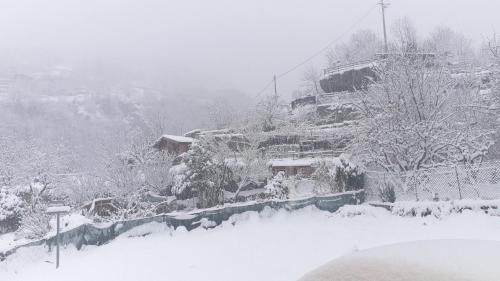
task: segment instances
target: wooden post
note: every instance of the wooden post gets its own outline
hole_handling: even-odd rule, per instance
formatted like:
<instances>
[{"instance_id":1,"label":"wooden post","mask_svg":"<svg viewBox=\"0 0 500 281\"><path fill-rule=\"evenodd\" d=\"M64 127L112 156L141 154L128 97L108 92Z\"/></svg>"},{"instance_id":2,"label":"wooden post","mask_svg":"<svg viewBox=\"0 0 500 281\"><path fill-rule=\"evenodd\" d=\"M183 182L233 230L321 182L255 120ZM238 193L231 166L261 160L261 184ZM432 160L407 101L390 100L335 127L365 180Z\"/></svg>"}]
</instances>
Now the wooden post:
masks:
<instances>
[{"instance_id":1,"label":"wooden post","mask_svg":"<svg viewBox=\"0 0 500 281\"><path fill-rule=\"evenodd\" d=\"M68 206L64 206L61 205L57 206L52 206L48 208L46 212L47 214L56 215L56 221L57 219L56 228L56 270L59 266L60 258L60 218L61 214L64 214L69 212L70 211L70 207Z\"/></svg>"},{"instance_id":2,"label":"wooden post","mask_svg":"<svg viewBox=\"0 0 500 281\"><path fill-rule=\"evenodd\" d=\"M56 239L56 270L59 266L59 263L60 247L59 233L60 229L60 213L57 213L57 222Z\"/></svg>"},{"instance_id":3,"label":"wooden post","mask_svg":"<svg viewBox=\"0 0 500 281\"><path fill-rule=\"evenodd\" d=\"M277 92L277 83L276 76L275 74L273 78L274 84L274 93L276 99L278 95Z\"/></svg>"}]
</instances>

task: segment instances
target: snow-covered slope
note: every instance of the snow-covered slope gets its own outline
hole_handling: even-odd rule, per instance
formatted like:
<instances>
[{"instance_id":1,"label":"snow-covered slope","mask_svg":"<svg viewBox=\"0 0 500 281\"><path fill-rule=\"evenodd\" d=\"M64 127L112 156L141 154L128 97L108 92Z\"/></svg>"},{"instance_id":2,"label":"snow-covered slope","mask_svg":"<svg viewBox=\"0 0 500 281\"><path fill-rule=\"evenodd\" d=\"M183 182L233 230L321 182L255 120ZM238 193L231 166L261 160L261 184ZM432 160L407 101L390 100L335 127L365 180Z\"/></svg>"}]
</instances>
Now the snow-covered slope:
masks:
<instances>
[{"instance_id":1,"label":"snow-covered slope","mask_svg":"<svg viewBox=\"0 0 500 281\"><path fill-rule=\"evenodd\" d=\"M174 231L161 224L153 224L134 229L109 244L99 247L89 247L77 252L72 246L61 251L61 267L56 272L54 264L45 262L54 260L54 253L48 254L44 248L23 249L0 264L0 280L44 281L91 280L123 281L150 280L188 281L205 280L231 280L288 281L297 280L306 273L334 258L349 254L358 249L364 249L407 241L437 239L461 239L500 240L500 218L479 213L466 212L462 214L446 216L438 219L432 217L412 218L394 216L384 209L365 206L345 207L335 214L308 208L293 212L268 210L259 214L251 212L236 216L229 221L213 229L207 230L200 228L190 232L180 229Z\"/></svg>"}]
</instances>

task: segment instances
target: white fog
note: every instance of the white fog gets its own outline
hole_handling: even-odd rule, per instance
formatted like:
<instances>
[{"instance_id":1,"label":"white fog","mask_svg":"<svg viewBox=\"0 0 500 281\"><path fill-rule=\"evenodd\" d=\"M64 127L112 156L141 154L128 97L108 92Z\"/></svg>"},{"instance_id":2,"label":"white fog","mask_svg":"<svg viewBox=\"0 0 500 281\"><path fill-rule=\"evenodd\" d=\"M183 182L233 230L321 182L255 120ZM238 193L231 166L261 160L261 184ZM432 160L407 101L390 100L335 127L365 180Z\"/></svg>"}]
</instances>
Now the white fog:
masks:
<instances>
[{"instance_id":1,"label":"white fog","mask_svg":"<svg viewBox=\"0 0 500 281\"><path fill-rule=\"evenodd\" d=\"M500 2L489 0L275 0L271 1L189 0L0 0L0 280L333 280L342 281L433 280L496 280L500 272L485 261L494 260L499 235L500 181ZM448 262L424 258L423 248L451 257ZM457 257L456 245L464 245L463 256Z\"/></svg>"}]
</instances>

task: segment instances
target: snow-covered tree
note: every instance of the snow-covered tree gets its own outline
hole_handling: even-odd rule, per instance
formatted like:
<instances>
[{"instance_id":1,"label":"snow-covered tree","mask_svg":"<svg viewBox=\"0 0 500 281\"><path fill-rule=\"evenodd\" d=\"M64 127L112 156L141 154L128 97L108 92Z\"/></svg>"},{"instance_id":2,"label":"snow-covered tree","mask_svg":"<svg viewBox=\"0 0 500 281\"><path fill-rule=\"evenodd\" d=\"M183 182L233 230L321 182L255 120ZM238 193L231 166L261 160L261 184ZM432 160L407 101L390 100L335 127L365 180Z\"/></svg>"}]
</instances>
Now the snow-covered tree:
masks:
<instances>
[{"instance_id":1,"label":"snow-covered tree","mask_svg":"<svg viewBox=\"0 0 500 281\"><path fill-rule=\"evenodd\" d=\"M224 162L214 161L214 155L210 148L209 144L202 142L196 142L191 148L186 157L186 165L192 172L189 180L192 186L192 189L196 190L198 197L198 207L203 208L212 207L223 203L224 198L223 193L223 186L227 180L229 170Z\"/></svg>"},{"instance_id":2,"label":"snow-covered tree","mask_svg":"<svg viewBox=\"0 0 500 281\"><path fill-rule=\"evenodd\" d=\"M482 102L476 88L466 78L453 78L446 68L418 56L401 55L388 61L379 70L380 81L360 95L360 108L365 118L358 135L354 151L368 162L390 171L413 171L433 166L449 163L478 161L484 157L492 143L492 130L482 123L481 115L471 109L470 105Z\"/></svg>"},{"instance_id":3,"label":"snow-covered tree","mask_svg":"<svg viewBox=\"0 0 500 281\"><path fill-rule=\"evenodd\" d=\"M391 42L391 48L392 52L399 53L414 53L418 52L420 48L418 38L417 31L412 21L408 17L404 17L399 19L392 25L392 29L393 39Z\"/></svg>"},{"instance_id":4,"label":"snow-covered tree","mask_svg":"<svg viewBox=\"0 0 500 281\"><path fill-rule=\"evenodd\" d=\"M258 103L255 117L257 120L258 124L264 132L275 130L278 126L283 121L285 117L287 112L287 108L282 101L279 96L275 95L269 95L262 98L262 100Z\"/></svg>"},{"instance_id":5,"label":"snow-covered tree","mask_svg":"<svg viewBox=\"0 0 500 281\"><path fill-rule=\"evenodd\" d=\"M217 158L211 143L207 140L203 140L193 143L189 151L184 155L183 160L185 167L175 177L172 191L178 198L188 198L196 194L198 201L198 207L205 208L223 204L224 200L223 191L225 186L231 177L230 170L223 159L223 157Z\"/></svg>"},{"instance_id":6,"label":"snow-covered tree","mask_svg":"<svg viewBox=\"0 0 500 281\"><path fill-rule=\"evenodd\" d=\"M270 171L268 167L268 159L260 145L265 139L265 135L260 132L249 132L245 134L244 142L237 151L233 153L233 156L226 159L227 163L231 170L233 175L238 182L238 186L235 194L235 198L238 197L239 193L247 186L252 183L256 183L270 176Z\"/></svg>"},{"instance_id":7,"label":"snow-covered tree","mask_svg":"<svg viewBox=\"0 0 500 281\"><path fill-rule=\"evenodd\" d=\"M312 66L304 72L302 76L301 92L301 96L310 95L318 95L324 92L320 86L321 73L317 70L317 69Z\"/></svg>"}]
</instances>

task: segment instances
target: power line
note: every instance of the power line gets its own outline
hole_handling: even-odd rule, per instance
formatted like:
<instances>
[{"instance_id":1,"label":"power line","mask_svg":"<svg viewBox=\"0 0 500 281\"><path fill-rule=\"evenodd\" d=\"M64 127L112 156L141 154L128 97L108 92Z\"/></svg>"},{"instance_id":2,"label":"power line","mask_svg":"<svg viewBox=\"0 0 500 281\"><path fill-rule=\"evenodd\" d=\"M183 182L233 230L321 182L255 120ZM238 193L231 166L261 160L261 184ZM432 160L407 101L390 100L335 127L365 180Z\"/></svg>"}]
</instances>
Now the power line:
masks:
<instances>
[{"instance_id":1,"label":"power line","mask_svg":"<svg viewBox=\"0 0 500 281\"><path fill-rule=\"evenodd\" d=\"M256 94L256 97L259 98L262 93L266 90L275 82L274 77L272 78L274 79L272 79L267 83L265 87Z\"/></svg>"},{"instance_id":2,"label":"power line","mask_svg":"<svg viewBox=\"0 0 500 281\"><path fill-rule=\"evenodd\" d=\"M371 14L379 4L377 2L377 5L373 5L368 11L347 29L339 36L332 40L325 46L307 58L296 65L278 75L274 75L273 78L266 85L262 90L257 93L256 97L259 98L261 94L269 88L273 83L276 87L276 80L281 78L285 76L299 68L315 58L324 52L334 44L339 41L348 34L355 28Z\"/></svg>"},{"instance_id":3,"label":"power line","mask_svg":"<svg viewBox=\"0 0 500 281\"><path fill-rule=\"evenodd\" d=\"M277 74L277 78L281 78L294 71L305 64L324 52L334 44L338 42L341 39L348 34L356 27L377 8L377 5L374 5L361 17L345 31L342 34L331 41L325 46L298 64L294 66L288 70L278 75Z\"/></svg>"}]
</instances>

